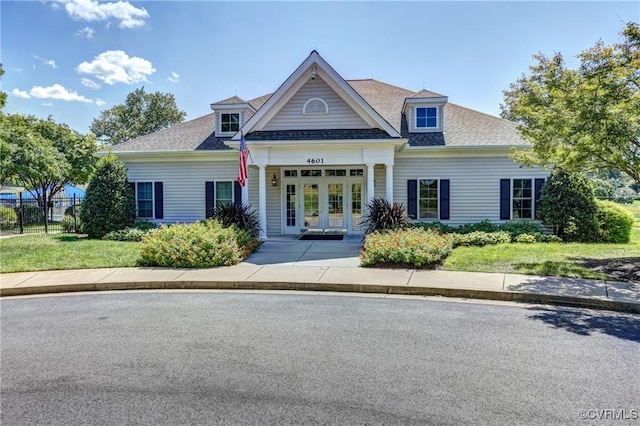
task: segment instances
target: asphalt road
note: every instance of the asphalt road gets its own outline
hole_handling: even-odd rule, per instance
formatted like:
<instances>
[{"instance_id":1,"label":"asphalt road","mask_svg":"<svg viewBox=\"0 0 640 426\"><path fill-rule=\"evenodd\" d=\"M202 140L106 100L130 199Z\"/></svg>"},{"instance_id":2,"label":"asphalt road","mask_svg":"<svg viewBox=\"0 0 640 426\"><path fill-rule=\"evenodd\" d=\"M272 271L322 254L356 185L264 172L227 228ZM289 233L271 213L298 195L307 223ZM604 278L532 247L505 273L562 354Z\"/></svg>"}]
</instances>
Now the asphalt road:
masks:
<instances>
[{"instance_id":1,"label":"asphalt road","mask_svg":"<svg viewBox=\"0 0 640 426\"><path fill-rule=\"evenodd\" d=\"M585 420L620 424L613 416L640 417L640 316L565 308L481 304L420 299L271 293L263 294L206 292L125 292L47 297L2 299L1 307L1 425L44 424L49 425L194 424L579 424Z\"/></svg>"}]
</instances>

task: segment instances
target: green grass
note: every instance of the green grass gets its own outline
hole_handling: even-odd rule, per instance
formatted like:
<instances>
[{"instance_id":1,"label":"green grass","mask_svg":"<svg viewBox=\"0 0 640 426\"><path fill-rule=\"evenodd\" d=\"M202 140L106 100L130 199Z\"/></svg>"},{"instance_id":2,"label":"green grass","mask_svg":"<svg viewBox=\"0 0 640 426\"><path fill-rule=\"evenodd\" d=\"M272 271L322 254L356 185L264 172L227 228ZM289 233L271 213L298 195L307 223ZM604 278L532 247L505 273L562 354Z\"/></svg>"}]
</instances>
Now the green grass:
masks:
<instances>
[{"instance_id":1,"label":"green grass","mask_svg":"<svg viewBox=\"0 0 640 426\"><path fill-rule=\"evenodd\" d=\"M0 251L1 255L0 268L1 273L29 271L71 269L121 267L135 266L141 243L94 240L83 238L70 234L40 234L0 239Z\"/></svg>"},{"instance_id":2,"label":"green grass","mask_svg":"<svg viewBox=\"0 0 640 426\"><path fill-rule=\"evenodd\" d=\"M640 201L636 200L630 208L634 214L636 220L629 244L591 244L567 243L505 244L481 247L457 247L444 262L444 270L514 273L582 278L590 278L603 279L608 277L603 273L592 271L583 266L582 262L592 259L604 259L640 257Z\"/></svg>"}]
</instances>

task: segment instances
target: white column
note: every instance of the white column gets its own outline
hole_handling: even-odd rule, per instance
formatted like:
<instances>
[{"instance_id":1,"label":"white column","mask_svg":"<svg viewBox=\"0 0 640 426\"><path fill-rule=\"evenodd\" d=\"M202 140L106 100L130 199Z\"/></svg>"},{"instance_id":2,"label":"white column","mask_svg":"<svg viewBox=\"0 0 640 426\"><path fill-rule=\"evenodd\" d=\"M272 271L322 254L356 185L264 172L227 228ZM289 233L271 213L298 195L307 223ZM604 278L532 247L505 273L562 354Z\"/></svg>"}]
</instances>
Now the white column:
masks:
<instances>
[{"instance_id":1,"label":"white column","mask_svg":"<svg viewBox=\"0 0 640 426\"><path fill-rule=\"evenodd\" d=\"M388 202L392 203L393 201L393 164L387 164L385 165L386 171L386 198Z\"/></svg>"},{"instance_id":2,"label":"white column","mask_svg":"<svg viewBox=\"0 0 640 426\"><path fill-rule=\"evenodd\" d=\"M245 181L245 185L242 187L241 192L241 198L242 196L241 202L244 204L249 204L249 180L248 177Z\"/></svg>"},{"instance_id":3,"label":"white column","mask_svg":"<svg viewBox=\"0 0 640 426\"><path fill-rule=\"evenodd\" d=\"M369 203L375 196L374 179L374 168L375 164L366 164L367 168L367 199Z\"/></svg>"},{"instance_id":4,"label":"white column","mask_svg":"<svg viewBox=\"0 0 640 426\"><path fill-rule=\"evenodd\" d=\"M261 230L262 228L260 238L267 241L267 222L266 199L266 165L258 165L259 173L259 183L258 181L259 189L259 219Z\"/></svg>"}]
</instances>

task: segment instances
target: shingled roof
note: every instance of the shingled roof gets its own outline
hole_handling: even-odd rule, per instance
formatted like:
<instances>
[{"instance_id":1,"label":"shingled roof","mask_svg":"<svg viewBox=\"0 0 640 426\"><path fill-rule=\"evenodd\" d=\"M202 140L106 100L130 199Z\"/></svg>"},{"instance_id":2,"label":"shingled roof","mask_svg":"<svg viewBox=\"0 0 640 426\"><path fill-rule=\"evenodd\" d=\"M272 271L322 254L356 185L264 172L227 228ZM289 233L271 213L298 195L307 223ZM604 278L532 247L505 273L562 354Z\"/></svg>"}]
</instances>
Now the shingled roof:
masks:
<instances>
[{"instance_id":1,"label":"shingled roof","mask_svg":"<svg viewBox=\"0 0 640 426\"><path fill-rule=\"evenodd\" d=\"M410 133L402 110L406 98L442 97L439 93L423 90L416 92L371 79L347 80L348 84L395 129L404 137L408 139L410 146L493 146L518 145L526 144L518 133L516 123L447 102L444 107L443 121L444 125L444 132ZM195 119L181 123L169 128L116 145L111 149L115 152L176 152L229 150L224 143L229 137L219 138L215 136L215 112ZM247 103L257 110L273 95L268 94L246 101L236 96L214 103L221 104ZM247 135L247 140L256 139L279 139L272 135L262 135L269 132L253 132L263 134ZM350 130L337 130L324 134L341 135ZM298 140L308 139L297 135ZM350 138L358 139L357 135Z\"/></svg>"}]
</instances>

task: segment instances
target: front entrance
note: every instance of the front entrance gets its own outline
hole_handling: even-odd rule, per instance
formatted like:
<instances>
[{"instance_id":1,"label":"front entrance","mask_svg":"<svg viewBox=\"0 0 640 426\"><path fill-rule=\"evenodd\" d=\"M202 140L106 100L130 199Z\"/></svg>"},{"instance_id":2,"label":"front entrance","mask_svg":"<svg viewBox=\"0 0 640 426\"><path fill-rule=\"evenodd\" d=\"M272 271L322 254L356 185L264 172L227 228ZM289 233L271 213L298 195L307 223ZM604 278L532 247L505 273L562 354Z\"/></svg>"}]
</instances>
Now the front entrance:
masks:
<instances>
[{"instance_id":1,"label":"front entrance","mask_svg":"<svg viewBox=\"0 0 640 426\"><path fill-rule=\"evenodd\" d=\"M285 172L283 189L285 193L283 199L283 228L285 234L294 234L311 231L359 233L361 228L360 223L362 219L364 182L362 169L354 169L353 175L347 175L347 169L340 170L316 170L313 176L307 176L311 173L304 173L305 176L291 176L292 171Z\"/></svg>"}]
</instances>

